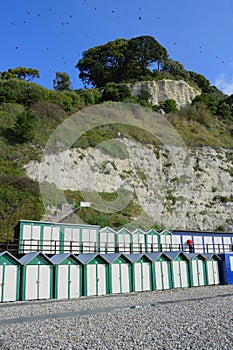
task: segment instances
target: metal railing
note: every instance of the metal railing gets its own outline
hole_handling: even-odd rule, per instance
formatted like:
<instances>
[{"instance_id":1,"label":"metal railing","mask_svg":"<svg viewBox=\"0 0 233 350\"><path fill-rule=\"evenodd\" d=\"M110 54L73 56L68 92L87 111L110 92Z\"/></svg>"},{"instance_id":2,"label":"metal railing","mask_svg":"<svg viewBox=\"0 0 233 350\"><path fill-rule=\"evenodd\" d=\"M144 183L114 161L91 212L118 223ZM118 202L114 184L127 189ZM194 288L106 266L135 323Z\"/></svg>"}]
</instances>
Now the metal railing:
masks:
<instances>
[{"instance_id":1,"label":"metal railing","mask_svg":"<svg viewBox=\"0 0 233 350\"><path fill-rule=\"evenodd\" d=\"M178 251L182 251L190 253L211 253L233 252L233 246L230 244L195 244L191 246L176 244L163 244L151 243L147 244L141 243L107 242L109 243L87 242L67 241L45 240L25 240L21 241L17 240L7 240L3 241L0 241L0 252L6 250L14 254L22 254L34 251L41 251L47 254L70 253L78 254L85 253L113 253L120 252L128 254L133 253L150 253L155 252Z\"/></svg>"}]
</instances>

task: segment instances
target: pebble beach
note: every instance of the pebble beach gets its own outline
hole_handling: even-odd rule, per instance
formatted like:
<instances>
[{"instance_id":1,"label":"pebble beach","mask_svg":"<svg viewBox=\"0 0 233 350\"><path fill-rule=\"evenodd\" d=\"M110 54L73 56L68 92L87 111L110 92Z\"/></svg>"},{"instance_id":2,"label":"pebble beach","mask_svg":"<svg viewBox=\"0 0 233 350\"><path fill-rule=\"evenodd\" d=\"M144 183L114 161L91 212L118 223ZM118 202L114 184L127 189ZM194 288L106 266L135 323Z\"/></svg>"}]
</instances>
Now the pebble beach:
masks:
<instances>
[{"instance_id":1,"label":"pebble beach","mask_svg":"<svg viewBox=\"0 0 233 350\"><path fill-rule=\"evenodd\" d=\"M0 303L0 350L27 349L47 349L78 350L87 349L91 350L140 349L150 349L167 350L180 349L233 350L233 286L212 286L170 290L90 297L85 297L69 300L43 300L23 302Z\"/></svg>"}]
</instances>

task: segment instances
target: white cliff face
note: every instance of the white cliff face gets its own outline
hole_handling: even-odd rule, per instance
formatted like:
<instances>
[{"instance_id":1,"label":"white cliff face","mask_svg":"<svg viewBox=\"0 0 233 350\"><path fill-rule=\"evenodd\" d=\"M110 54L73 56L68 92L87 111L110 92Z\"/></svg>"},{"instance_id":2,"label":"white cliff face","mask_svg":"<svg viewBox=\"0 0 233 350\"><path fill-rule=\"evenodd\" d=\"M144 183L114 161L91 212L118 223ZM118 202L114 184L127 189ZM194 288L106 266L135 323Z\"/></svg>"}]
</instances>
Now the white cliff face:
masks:
<instances>
[{"instance_id":1,"label":"white cliff face","mask_svg":"<svg viewBox=\"0 0 233 350\"><path fill-rule=\"evenodd\" d=\"M141 90L145 90L149 92L152 97L150 101L149 101L153 106L165 101L167 99L172 99L176 101L177 107L179 109L190 104L195 97L201 94L201 92L180 79L179 81L173 80L160 80L158 81L153 81L139 82L132 84L128 84L131 90L133 95L135 96L139 95Z\"/></svg>"},{"instance_id":2,"label":"white cliff face","mask_svg":"<svg viewBox=\"0 0 233 350\"><path fill-rule=\"evenodd\" d=\"M26 173L33 180L55 184L57 188L61 190L105 192L115 192L121 189L125 189L136 196L138 203L142 209L155 223L170 229L190 229L213 230L222 225L225 230L227 225L233 228L233 151L226 149L214 149L210 147L203 147L188 149L184 147L164 146L156 149L151 146L146 147L127 139L119 139L118 142L124 143L128 152L128 157L123 159L113 157L98 148L91 148L86 150L72 149L53 155L47 155L40 165L39 173L39 163L32 161L26 166Z\"/></svg>"}]
</instances>

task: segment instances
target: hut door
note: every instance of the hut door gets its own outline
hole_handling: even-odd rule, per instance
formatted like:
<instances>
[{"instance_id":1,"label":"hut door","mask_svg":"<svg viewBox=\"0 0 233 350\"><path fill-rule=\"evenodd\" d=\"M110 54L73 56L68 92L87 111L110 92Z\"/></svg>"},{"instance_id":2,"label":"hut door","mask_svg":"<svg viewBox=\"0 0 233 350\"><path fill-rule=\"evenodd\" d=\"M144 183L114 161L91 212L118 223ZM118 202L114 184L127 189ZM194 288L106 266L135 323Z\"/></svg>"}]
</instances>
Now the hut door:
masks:
<instances>
[{"instance_id":1,"label":"hut door","mask_svg":"<svg viewBox=\"0 0 233 350\"><path fill-rule=\"evenodd\" d=\"M214 284L219 284L220 282L219 275L218 262L216 261L212 261L213 265L214 282Z\"/></svg>"},{"instance_id":2,"label":"hut door","mask_svg":"<svg viewBox=\"0 0 233 350\"><path fill-rule=\"evenodd\" d=\"M89 265L87 266L88 272L88 295L102 295L106 294L106 284L105 269L105 265L103 264L92 264L94 265Z\"/></svg>"},{"instance_id":3,"label":"hut door","mask_svg":"<svg viewBox=\"0 0 233 350\"><path fill-rule=\"evenodd\" d=\"M173 266L173 274L174 288L185 287L189 286L188 285L187 274L187 262L185 261L174 261L172 262Z\"/></svg>"},{"instance_id":4,"label":"hut door","mask_svg":"<svg viewBox=\"0 0 233 350\"><path fill-rule=\"evenodd\" d=\"M25 299L28 300L38 299L38 282L39 284L38 277L38 266L36 265L28 265L30 266L26 266L26 282L25 289L26 287L25 294Z\"/></svg>"},{"instance_id":5,"label":"hut door","mask_svg":"<svg viewBox=\"0 0 233 350\"><path fill-rule=\"evenodd\" d=\"M66 265L62 265L58 267L58 298L67 298L68 296L68 266Z\"/></svg>"},{"instance_id":6,"label":"hut door","mask_svg":"<svg viewBox=\"0 0 233 350\"><path fill-rule=\"evenodd\" d=\"M50 297L50 283L51 285L50 276L50 266L46 265L38 265L38 276L39 286L38 295L38 299L46 299Z\"/></svg>"},{"instance_id":7,"label":"hut door","mask_svg":"<svg viewBox=\"0 0 233 350\"><path fill-rule=\"evenodd\" d=\"M121 293L121 273L120 268L121 266L117 264L112 264L112 293Z\"/></svg>"},{"instance_id":8,"label":"hut door","mask_svg":"<svg viewBox=\"0 0 233 350\"><path fill-rule=\"evenodd\" d=\"M71 298L75 298L80 296L80 272L81 266L77 265L69 265L70 270L69 279L69 297Z\"/></svg>"},{"instance_id":9,"label":"hut door","mask_svg":"<svg viewBox=\"0 0 233 350\"><path fill-rule=\"evenodd\" d=\"M130 291L129 276L129 264L125 263L124 263L120 265L121 271L121 293L125 293Z\"/></svg>"},{"instance_id":10,"label":"hut door","mask_svg":"<svg viewBox=\"0 0 233 350\"><path fill-rule=\"evenodd\" d=\"M2 293L3 301L14 301L16 298L16 294L17 276L17 266L13 266L7 265L2 267L5 268L5 274L3 269L3 278L5 276L3 283L4 283L2 287L3 288ZM0 276L0 280L1 282L1 278Z\"/></svg>"},{"instance_id":11,"label":"hut door","mask_svg":"<svg viewBox=\"0 0 233 350\"><path fill-rule=\"evenodd\" d=\"M106 272L106 268L104 264L98 264L100 265L96 265L97 269L97 287L98 287L97 291L97 295L105 295L106 293L106 278L105 274Z\"/></svg>"}]
</instances>

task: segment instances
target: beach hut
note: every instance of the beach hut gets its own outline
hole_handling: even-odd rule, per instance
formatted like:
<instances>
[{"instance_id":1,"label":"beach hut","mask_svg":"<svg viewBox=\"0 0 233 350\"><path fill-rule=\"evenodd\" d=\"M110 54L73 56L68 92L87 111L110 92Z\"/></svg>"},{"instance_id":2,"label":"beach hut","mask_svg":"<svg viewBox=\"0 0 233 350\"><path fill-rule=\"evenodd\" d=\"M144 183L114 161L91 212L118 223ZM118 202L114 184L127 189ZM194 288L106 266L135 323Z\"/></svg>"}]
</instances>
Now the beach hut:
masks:
<instances>
[{"instance_id":1,"label":"beach hut","mask_svg":"<svg viewBox=\"0 0 233 350\"><path fill-rule=\"evenodd\" d=\"M149 257L143 254L126 254L127 259L128 258L132 265L132 283L133 291L145 291L152 290L152 262Z\"/></svg>"},{"instance_id":2,"label":"beach hut","mask_svg":"<svg viewBox=\"0 0 233 350\"><path fill-rule=\"evenodd\" d=\"M205 260L206 266L206 271L207 281L207 285L216 285L220 284L220 266L221 259L217 254L213 253L203 253L202 255L206 258L206 262Z\"/></svg>"},{"instance_id":3,"label":"beach hut","mask_svg":"<svg viewBox=\"0 0 233 350\"><path fill-rule=\"evenodd\" d=\"M96 253L84 253L86 254L81 254L77 256L78 260L83 264L83 291L85 296L90 296L105 295L109 293L108 267L108 262L100 254Z\"/></svg>"},{"instance_id":4,"label":"beach hut","mask_svg":"<svg viewBox=\"0 0 233 350\"><path fill-rule=\"evenodd\" d=\"M172 249L172 235L168 230L164 230L160 232L160 251L171 251Z\"/></svg>"},{"instance_id":5,"label":"beach hut","mask_svg":"<svg viewBox=\"0 0 233 350\"><path fill-rule=\"evenodd\" d=\"M117 253L113 254L106 254L101 256L108 262L109 266L109 292L110 294L121 293L127 293L132 291L131 268L131 262L124 254L120 253Z\"/></svg>"},{"instance_id":6,"label":"beach hut","mask_svg":"<svg viewBox=\"0 0 233 350\"><path fill-rule=\"evenodd\" d=\"M150 230L146 232L145 238L146 244L146 252L148 253L153 252L157 252L159 251L160 241L160 237L159 233L155 230L154 229L150 229Z\"/></svg>"},{"instance_id":7,"label":"beach hut","mask_svg":"<svg viewBox=\"0 0 233 350\"><path fill-rule=\"evenodd\" d=\"M131 232L127 229L125 228L121 228L120 230L116 231L116 248L117 252L120 252L129 254L132 252L131 245L132 240L131 236Z\"/></svg>"},{"instance_id":8,"label":"beach hut","mask_svg":"<svg viewBox=\"0 0 233 350\"><path fill-rule=\"evenodd\" d=\"M207 279L206 274L205 263L206 259L202 254L198 253L189 253L191 254L187 254L187 256L189 260L190 282L190 285L193 286L203 286L207 284Z\"/></svg>"},{"instance_id":9,"label":"beach hut","mask_svg":"<svg viewBox=\"0 0 233 350\"><path fill-rule=\"evenodd\" d=\"M19 260L22 265L21 288L21 300L45 299L53 298L53 264L49 258L45 254L41 252L31 252L26 254Z\"/></svg>"},{"instance_id":10,"label":"beach hut","mask_svg":"<svg viewBox=\"0 0 233 350\"><path fill-rule=\"evenodd\" d=\"M219 258L220 257L222 261L220 263L220 277L221 283L226 284L233 284L233 252L229 253L228 252L226 253L219 254Z\"/></svg>"},{"instance_id":11,"label":"beach hut","mask_svg":"<svg viewBox=\"0 0 233 350\"><path fill-rule=\"evenodd\" d=\"M170 265L171 259L166 255L168 254L160 252L157 252L153 253L149 253L145 255L152 261L152 272L153 290L164 290L172 288L171 263Z\"/></svg>"},{"instance_id":12,"label":"beach hut","mask_svg":"<svg viewBox=\"0 0 233 350\"><path fill-rule=\"evenodd\" d=\"M99 234L99 252L102 253L115 253L115 240L116 232L112 229L108 227L103 227L105 228L100 229Z\"/></svg>"},{"instance_id":13,"label":"beach hut","mask_svg":"<svg viewBox=\"0 0 233 350\"><path fill-rule=\"evenodd\" d=\"M140 229L135 229L135 230L131 232L131 237L132 243L131 248L132 246L131 252L135 254L140 253L145 253L145 232Z\"/></svg>"},{"instance_id":14,"label":"beach hut","mask_svg":"<svg viewBox=\"0 0 233 350\"><path fill-rule=\"evenodd\" d=\"M185 253L179 251L177 252L166 252L167 256L171 259L171 266L172 276L173 288L179 288L188 287L190 286L189 277L189 259Z\"/></svg>"},{"instance_id":15,"label":"beach hut","mask_svg":"<svg viewBox=\"0 0 233 350\"><path fill-rule=\"evenodd\" d=\"M54 265L54 295L55 299L67 299L80 297L82 294L82 265L79 261L76 256L71 253L65 253L63 254L57 254L52 257L51 256L51 260Z\"/></svg>"},{"instance_id":16,"label":"beach hut","mask_svg":"<svg viewBox=\"0 0 233 350\"><path fill-rule=\"evenodd\" d=\"M4 251L0 253L0 302L6 302L19 300L20 277L20 265L21 265L18 259L17 259L11 254L8 251Z\"/></svg>"}]
</instances>

